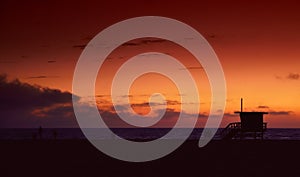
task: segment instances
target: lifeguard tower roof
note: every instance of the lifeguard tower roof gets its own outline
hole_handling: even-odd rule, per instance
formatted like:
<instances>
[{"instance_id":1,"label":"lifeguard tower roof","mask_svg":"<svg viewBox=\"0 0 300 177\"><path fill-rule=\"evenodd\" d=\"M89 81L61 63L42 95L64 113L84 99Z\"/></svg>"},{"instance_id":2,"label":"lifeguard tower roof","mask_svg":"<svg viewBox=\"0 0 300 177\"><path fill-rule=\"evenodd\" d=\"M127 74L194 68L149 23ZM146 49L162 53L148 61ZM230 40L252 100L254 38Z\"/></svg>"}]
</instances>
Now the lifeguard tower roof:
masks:
<instances>
[{"instance_id":1,"label":"lifeguard tower roof","mask_svg":"<svg viewBox=\"0 0 300 177\"><path fill-rule=\"evenodd\" d=\"M268 114L268 112L254 112L256 111L250 112L243 112L237 111L233 113L237 113L241 114L239 113L248 114Z\"/></svg>"},{"instance_id":2,"label":"lifeguard tower roof","mask_svg":"<svg viewBox=\"0 0 300 177\"><path fill-rule=\"evenodd\" d=\"M241 129L246 132L253 132L262 131L264 129L263 120L263 115L265 114L269 114L266 112L234 112L240 114L241 125Z\"/></svg>"}]
</instances>

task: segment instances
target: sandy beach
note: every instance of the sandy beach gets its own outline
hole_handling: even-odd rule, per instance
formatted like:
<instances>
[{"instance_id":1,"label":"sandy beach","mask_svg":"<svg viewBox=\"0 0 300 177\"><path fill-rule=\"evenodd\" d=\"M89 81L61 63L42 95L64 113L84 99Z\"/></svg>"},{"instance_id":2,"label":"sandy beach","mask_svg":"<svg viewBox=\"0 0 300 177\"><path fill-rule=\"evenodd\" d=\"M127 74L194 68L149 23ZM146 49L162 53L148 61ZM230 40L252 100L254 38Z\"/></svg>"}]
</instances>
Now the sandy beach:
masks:
<instances>
[{"instance_id":1,"label":"sandy beach","mask_svg":"<svg viewBox=\"0 0 300 177\"><path fill-rule=\"evenodd\" d=\"M95 148L86 140L80 140L34 141L30 140L6 141L0 141L1 153L1 173L4 176L26 176L30 177L35 176L93 176L113 177L128 176L135 177L152 176L192 176L215 177L256 177L275 176L300 177L299 163L300 155L300 141L281 141L277 140L267 141L213 141L203 148L198 148L197 141L187 141L178 149L169 155L161 159L153 161L140 163L132 163L120 161L109 157L100 152Z\"/></svg>"}]
</instances>

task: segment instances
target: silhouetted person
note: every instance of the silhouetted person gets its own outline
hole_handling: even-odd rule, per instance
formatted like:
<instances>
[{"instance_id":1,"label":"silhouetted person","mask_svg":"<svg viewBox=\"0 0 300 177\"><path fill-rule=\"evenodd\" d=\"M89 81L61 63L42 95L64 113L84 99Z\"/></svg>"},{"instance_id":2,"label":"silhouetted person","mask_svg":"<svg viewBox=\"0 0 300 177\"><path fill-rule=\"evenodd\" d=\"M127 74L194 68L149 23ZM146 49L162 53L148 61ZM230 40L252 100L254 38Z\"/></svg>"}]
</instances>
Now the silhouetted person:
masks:
<instances>
[{"instance_id":1,"label":"silhouetted person","mask_svg":"<svg viewBox=\"0 0 300 177\"><path fill-rule=\"evenodd\" d=\"M41 138L42 140L43 129L40 125L38 132L40 140Z\"/></svg>"}]
</instances>

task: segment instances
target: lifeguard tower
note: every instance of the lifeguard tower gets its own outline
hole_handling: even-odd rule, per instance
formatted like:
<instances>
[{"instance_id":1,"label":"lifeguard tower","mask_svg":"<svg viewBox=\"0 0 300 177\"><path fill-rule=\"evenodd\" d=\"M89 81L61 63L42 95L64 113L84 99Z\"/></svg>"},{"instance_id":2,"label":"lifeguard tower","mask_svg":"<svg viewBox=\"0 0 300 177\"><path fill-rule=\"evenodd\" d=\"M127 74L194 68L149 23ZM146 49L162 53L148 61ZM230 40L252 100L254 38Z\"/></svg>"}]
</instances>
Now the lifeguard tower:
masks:
<instances>
[{"instance_id":1,"label":"lifeguard tower","mask_svg":"<svg viewBox=\"0 0 300 177\"><path fill-rule=\"evenodd\" d=\"M263 122L263 118L264 114L269 114L266 112L243 112L243 99L241 99L241 111L239 112L234 112L240 115L240 122L235 122L228 124L226 128L221 132L221 135L222 139L238 139L236 138L243 139L247 137L247 138L251 138L251 137L255 139L259 136L262 140L263 139L263 135L267 128L267 123Z\"/></svg>"}]
</instances>

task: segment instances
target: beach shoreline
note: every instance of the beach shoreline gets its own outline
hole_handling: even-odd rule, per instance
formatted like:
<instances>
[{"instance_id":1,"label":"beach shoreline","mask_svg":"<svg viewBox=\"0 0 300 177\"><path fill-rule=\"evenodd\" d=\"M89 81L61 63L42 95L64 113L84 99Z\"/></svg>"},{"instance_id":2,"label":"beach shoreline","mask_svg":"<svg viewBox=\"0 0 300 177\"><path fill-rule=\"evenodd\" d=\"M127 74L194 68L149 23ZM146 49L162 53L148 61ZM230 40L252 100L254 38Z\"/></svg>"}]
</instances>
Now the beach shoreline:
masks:
<instances>
[{"instance_id":1,"label":"beach shoreline","mask_svg":"<svg viewBox=\"0 0 300 177\"><path fill-rule=\"evenodd\" d=\"M87 140L1 140L0 142L2 151L1 166L4 176L102 176L132 176L193 176L216 177L226 176L231 177L237 176L242 177L282 176L299 177L300 175L299 166L297 162L300 158L300 141L286 140L257 140L213 141L203 148L199 148L196 140L191 140L187 141L180 147L169 155L157 160L142 163L126 162L114 159L104 154L91 145Z\"/></svg>"}]
</instances>

